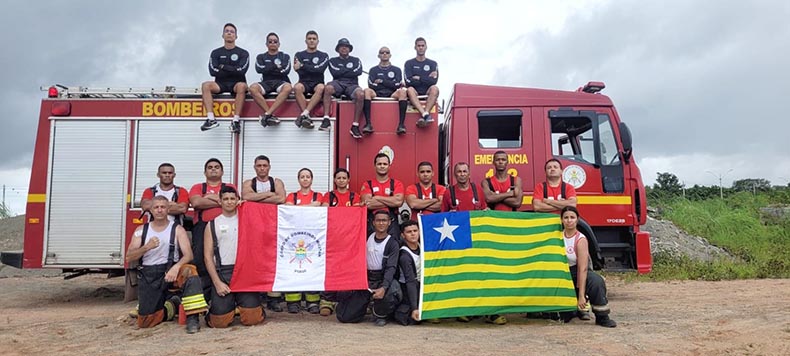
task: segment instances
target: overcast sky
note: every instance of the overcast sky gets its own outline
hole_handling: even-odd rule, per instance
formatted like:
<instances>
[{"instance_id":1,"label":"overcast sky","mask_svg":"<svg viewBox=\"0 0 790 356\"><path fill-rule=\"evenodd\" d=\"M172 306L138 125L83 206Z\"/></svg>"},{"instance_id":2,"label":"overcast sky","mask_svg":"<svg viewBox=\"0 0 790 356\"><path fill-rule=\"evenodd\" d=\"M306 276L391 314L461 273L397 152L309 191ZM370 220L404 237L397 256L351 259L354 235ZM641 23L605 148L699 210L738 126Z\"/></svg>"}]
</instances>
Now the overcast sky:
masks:
<instances>
[{"instance_id":1,"label":"overcast sky","mask_svg":"<svg viewBox=\"0 0 790 356\"><path fill-rule=\"evenodd\" d=\"M142 1L5 1L0 19L2 52L0 56L6 93L0 96L2 128L0 132L0 184L6 184L6 201L14 212L23 214L40 101L46 94L38 88L47 85L134 87L195 86L208 78L206 64L209 51L221 45L221 29L224 22L234 22L240 31L237 44L254 55L265 50L265 33L277 31L286 54L304 49L304 33L311 28L319 32L322 50L334 55L333 47L339 37L348 37L366 68L375 65L377 48L386 45L392 50L395 65L414 56L413 39L421 35L428 40L428 57L439 62L442 98L449 98L452 83L460 82L564 89L572 90L592 79L603 81L622 118L632 129L636 156L646 183L654 183L657 172L674 172L686 185L719 183L715 174L725 173L724 186L739 178L762 177L780 185L790 182L790 148L783 138L790 129L784 103L790 102L790 2L784 1L400 1L326 1L274 2ZM251 71L249 81L257 76Z\"/></svg>"}]
</instances>

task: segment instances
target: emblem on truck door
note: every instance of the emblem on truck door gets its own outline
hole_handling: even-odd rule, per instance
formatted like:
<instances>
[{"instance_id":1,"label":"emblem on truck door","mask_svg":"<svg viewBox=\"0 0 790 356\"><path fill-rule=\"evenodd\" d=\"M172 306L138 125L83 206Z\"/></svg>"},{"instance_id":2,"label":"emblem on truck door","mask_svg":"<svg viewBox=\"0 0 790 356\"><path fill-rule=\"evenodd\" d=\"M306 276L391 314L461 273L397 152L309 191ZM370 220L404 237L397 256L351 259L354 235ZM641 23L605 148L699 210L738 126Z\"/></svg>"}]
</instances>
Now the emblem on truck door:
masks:
<instances>
[{"instance_id":1,"label":"emblem on truck door","mask_svg":"<svg viewBox=\"0 0 790 356\"><path fill-rule=\"evenodd\" d=\"M577 189L584 185L586 181L586 174L583 168L577 165L570 165L564 168L562 176L563 181L571 185Z\"/></svg>"}]
</instances>

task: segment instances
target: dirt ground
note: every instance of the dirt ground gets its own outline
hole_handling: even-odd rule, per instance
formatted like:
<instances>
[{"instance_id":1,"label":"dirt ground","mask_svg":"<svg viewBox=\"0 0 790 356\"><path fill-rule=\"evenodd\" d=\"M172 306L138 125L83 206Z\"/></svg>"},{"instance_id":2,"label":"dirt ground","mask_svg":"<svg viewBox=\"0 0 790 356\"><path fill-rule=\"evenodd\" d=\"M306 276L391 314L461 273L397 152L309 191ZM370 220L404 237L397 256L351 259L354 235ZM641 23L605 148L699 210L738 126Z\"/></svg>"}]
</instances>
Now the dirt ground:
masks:
<instances>
[{"instance_id":1,"label":"dirt ground","mask_svg":"<svg viewBox=\"0 0 790 356\"><path fill-rule=\"evenodd\" d=\"M183 326L167 323L148 330L138 329L126 314L136 304L122 302L123 278L108 279L95 275L67 281L57 277L35 276L0 278L0 349L3 355L30 354L147 355L227 355L250 354L300 355L421 354L435 355L548 354L598 355L653 354L721 354L790 355L790 309L787 305L790 280L752 280L713 282L626 283L615 277L608 278L612 316L620 325L614 329L605 329L577 319L568 324L542 320L527 319L519 315L508 315L510 323L504 326L485 324L478 320L465 324L446 320L440 324L408 327L392 324L379 328L367 323L348 325L339 324L334 318L303 314L271 313L265 324L253 327L235 326L222 330L203 327L198 334L186 335Z\"/></svg>"}]
</instances>

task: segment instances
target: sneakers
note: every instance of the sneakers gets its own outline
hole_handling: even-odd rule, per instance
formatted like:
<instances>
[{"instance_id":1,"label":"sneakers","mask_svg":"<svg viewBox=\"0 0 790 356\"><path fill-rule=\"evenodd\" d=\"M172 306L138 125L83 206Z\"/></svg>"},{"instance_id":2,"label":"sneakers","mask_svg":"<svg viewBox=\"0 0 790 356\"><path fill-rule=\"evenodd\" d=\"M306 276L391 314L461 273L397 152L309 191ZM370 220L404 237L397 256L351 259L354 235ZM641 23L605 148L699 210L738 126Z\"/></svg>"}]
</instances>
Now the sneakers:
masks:
<instances>
[{"instance_id":1,"label":"sneakers","mask_svg":"<svg viewBox=\"0 0 790 356\"><path fill-rule=\"evenodd\" d=\"M369 122L363 127L362 132L364 134L370 134L374 132L374 130L372 124Z\"/></svg>"},{"instance_id":2,"label":"sneakers","mask_svg":"<svg viewBox=\"0 0 790 356\"><path fill-rule=\"evenodd\" d=\"M295 314L299 313L300 309L300 303L293 302L295 303L287 303L287 309L288 313Z\"/></svg>"},{"instance_id":3,"label":"sneakers","mask_svg":"<svg viewBox=\"0 0 790 356\"><path fill-rule=\"evenodd\" d=\"M230 125L229 126L230 131L234 134L239 134L241 129L240 126L240 122L238 121L232 121Z\"/></svg>"},{"instance_id":4,"label":"sneakers","mask_svg":"<svg viewBox=\"0 0 790 356\"><path fill-rule=\"evenodd\" d=\"M382 327L386 325L387 323L386 319L382 318L376 318L375 322L374 323L375 326Z\"/></svg>"},{"instance_id":5,"label":"sneakers","mask_svg":"<svg viewBox=\"0 0 790 356\"><path fill-rule=\"evenodd\" d=\"M217 121L217 120L206 119L206 121L200 126L201 131L206 131L212 129L213 129L219 126L219 124Z\"/></svg>"},{"instance_id":6,"label":"sneakers","mask_svg":"<svg viewBox=\"0 0 790 356\"><path fill-rule=\"evenodd\" d=\"M421 128L425 126L425 122L424 118L421 117L421 118L417 120L416 125L416 126Z\"/></svg>"},{"instance_id":7,"label":"sneakers","mask_svg":"<svg viewBox=\"0 0 790 356\"><path fill-rule=\"evenodd\" d=\"M435 319L429 319L425 321L429 323L432 324L437 324L441 323L441 320L437 318L433 318Z\"/></svg>"},{"instance_id":8,"label":"sneakers","mask_svg":"<svg viewBox=\"0 0 790 356\"><path fill-rule=\"evenodd\" d=\"M259 122L261 126L266 127L272 125L278 125L280 122L279 118L276 117L270 114L266 114L264 115L260 115L259 118Z\"/></svg>"},{"instance_id":9,"label":"sneakers","mask_svg":"<svg viewBox=\"0 0 790 356\"><path fill-rule=\"evenodd\" d=\"M200 330L199 319L199 314L193 314L187 316L186 332L189 334L193 334L199 331Z\"/></svg>"},{"instance_id":10,"label":"sneakers","mask_svg":"<svg viewBox=\"0 0 790 356\"><path fill-rule=\"evenodd\" d=\"M399 135L405 134L406 133L406 129L404 125L398 125L396 132Z\"/></svg>"},{"instance_id":11,"label":"sneakers","mask_svg":"<svg viewBox=\"0 0 790 356\"><path fill-rule=\"evenodd\" d=\"M304 115L301 115L295 119L294 123L297 127L301 128L302 124L302 120L304 119Z\"/></svg>"},{"instance_id":12,"label":"sneakers","mask_svg":"<svg viewBox=\"0 0 790 356\"><path fill-rule=\"evenodd\" d=\"M596 317L595 324L604 327L613 328L617 326L617 323L606 315L596 315Z\"/></svg>"},{"instance_id":13,"label":"sneakers","mask_svg":"<svg viewBox=\"0 0 790 356\"><path fill-rule=\"evenodd\" d=\"M324 119L323 117L322 123L319 128L320 131L329 131L331 127L331 124L329 119L325 117Z\"/></svg>"},{"instance_id":14,"label":"sneakers","mask_svg":"<svg viewBox=\"0 0 790 356\"><path fill-rule=\"evenodd\" d=\"M139 315L139 303L133 310L129 311L128 316L131 318L137 319Z\"/></svg>"},{"instance_id":15,"label":"sneakers","mask_svg":"<svg viewBox=\"0 0 790 356\"><path fill-rule=\"evenodd\" d=\"M360 139L363 137L361 133L358 125L352 125L350 131L351 136L356 139ZM323 128L323 123L322 126Z\"/></svg>"},{"instance_id":16,"label":"sneakers","mask_svg":"<svg viewBox=\"0 0 790 356\"><path fill-rule=\"evenodd\" d=\"M268 309L275 312L283 312L283 308L281 306L279 301L275 300L271 300L267 301L267 309Z\"/></svg>"},{"instance_id":17,"label":"sneakers","mask_svg":"<svg viewBox=\"0 0 790 356\"><path fill-rule=\"evenodd\" d=\"M305 115L301 115L297 120L298 124L296 125L302 128L309 129L311 129L315 126L309 116Z\"/></svg>"},{"instance_id":18,"label":"sneakers","mask_svg":"<svg viewBox=\"0 0 790 356\"><path fill-rule=\"evenodd\" d=\"M456 321L461 322L467 323L471 321L471 319L467 316L456 317Z\"/></svg>"},{"instance_id":19,"label":"sneakers","mask_svg":"<svg viewBox=\"0 0 790 356\"><path fill-rule=\"evenodd\" d=\"M429 114L426 113L423 117L425 125L425 126L429 126L430 124L434 122L434 121L433 117Z\"/></svg>"},{"instance_id":20,"label":"sneakers","mask_svg":"<svg viewBox=\"0 0 790 356\"><path fill-rule=\"evenodd\" d=\"M490 323L497 325L503 325L507 324L507 320L504 316L496 315L491 315L487 317L486 318L485 322Z\"/></svg>"},{"instance_id":21,"label":"sneakers","mask_svg":"<svg viewBox=\"0 0 790 356\"><path fill-rule=\"evenodd\" d=\"M319 314L322 316L329 316L334 312L335 304L334 302L329 301L325 300L321 300L319 304L320 305L320 309Z\"/></svg>"},{"instance_id":22,"label":"sneakers","mask_svg":"<svg viewBox=\"0 0 790 356\"><path fill-rule=\"evenodd\" d=\"M308 303L307 309L308 313L313 314L319 314L319 305L316 303L310 303L309 305Z\"/></svg>"}]
</instances>

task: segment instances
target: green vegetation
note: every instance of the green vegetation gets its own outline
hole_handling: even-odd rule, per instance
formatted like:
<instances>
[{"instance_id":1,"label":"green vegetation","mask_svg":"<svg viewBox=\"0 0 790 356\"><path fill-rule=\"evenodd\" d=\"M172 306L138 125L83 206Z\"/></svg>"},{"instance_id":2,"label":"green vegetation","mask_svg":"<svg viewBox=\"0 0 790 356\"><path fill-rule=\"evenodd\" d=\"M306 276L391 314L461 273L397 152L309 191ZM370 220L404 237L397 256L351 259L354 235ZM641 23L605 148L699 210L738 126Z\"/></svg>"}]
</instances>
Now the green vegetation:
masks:
<instances>
[{"instance_id":1,"label":"green vegetation","mask_svg":"<svg viewBox=\"0 0 790 356\"><path fill-rule=\"evenodd\" d=\"M719 199L719 187L697 187L684 189L670 173L659 173L660 183L651 188L650 205L660 208L663 219L668 219L689 233L706 238L709 242L730 252L736 260L722 259L711 262L705 262L664 255L654 255L653 272L638 279L657 280L686 279L713 280L755 278L790 278L790 217L780 218L761 218L760 208L781 204L790 204L790 189L786 187L771 187L766 180L752 179L738 181L733 188L724 189L724 199ZM697 188L693 195L688 192Z\"/></svg>"}]
</instances>

